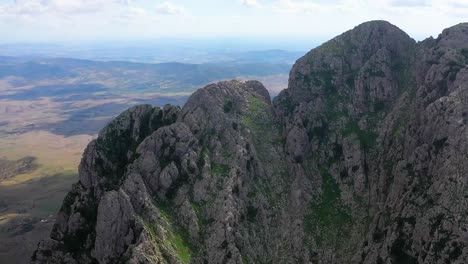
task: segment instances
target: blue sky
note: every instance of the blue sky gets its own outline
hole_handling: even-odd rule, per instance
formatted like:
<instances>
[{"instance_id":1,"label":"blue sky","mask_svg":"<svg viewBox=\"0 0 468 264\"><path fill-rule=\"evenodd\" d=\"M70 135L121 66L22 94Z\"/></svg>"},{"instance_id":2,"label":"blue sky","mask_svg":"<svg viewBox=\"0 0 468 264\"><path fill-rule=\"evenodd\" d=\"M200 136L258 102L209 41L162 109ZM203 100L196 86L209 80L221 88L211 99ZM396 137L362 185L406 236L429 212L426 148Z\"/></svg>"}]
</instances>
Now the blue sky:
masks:
<instances>
[{"instance_id":1,"label":"blue sky","mask_svg":"<svg viewBox=\"0 0 468 264\"><path fill-rule=\"evenodd\" d=\"M418 41L431 35L436 37L442 29L467 20L468 16L468 0L289 0L112 0L0 0L0 31L2 35L0 42L41 42L115 40L125 39L146 40L162 38L185 38L190 39L237 38L241 39L256 38L294 40L306 39L320 41L326 40L365 21L379 19L387 20L403 29Z\"/></svg>"}]
</instances>

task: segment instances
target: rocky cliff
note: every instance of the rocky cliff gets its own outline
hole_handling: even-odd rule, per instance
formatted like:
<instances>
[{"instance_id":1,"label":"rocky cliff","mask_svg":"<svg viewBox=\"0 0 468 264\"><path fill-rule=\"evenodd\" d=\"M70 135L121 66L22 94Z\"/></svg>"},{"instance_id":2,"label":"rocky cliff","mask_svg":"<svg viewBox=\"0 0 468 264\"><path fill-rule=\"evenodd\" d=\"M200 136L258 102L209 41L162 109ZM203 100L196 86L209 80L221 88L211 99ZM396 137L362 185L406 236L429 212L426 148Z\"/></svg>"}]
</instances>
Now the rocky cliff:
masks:
<instances>
[{"instance_id":1,"label":"rocky cliff","mask_svg":"<svg viewBox=\"0 0 468 264\"><path fill-rule=\"evenodd\" d=\"M50 239L42 241L33 256L33 263L467 263L468 259L468 131L468 24L461 24L445 30L438 38L417 43L395 26L383 21L375 21L362 24L314 49L297 61L290 73L289 87L272 101L262 83L231 81L209 85L193 94L183 108L167 106L162 109L144 105L129 109L108 125L86 149L80 167L80 178L64 201Z\"/></svg>"}]
</instances>

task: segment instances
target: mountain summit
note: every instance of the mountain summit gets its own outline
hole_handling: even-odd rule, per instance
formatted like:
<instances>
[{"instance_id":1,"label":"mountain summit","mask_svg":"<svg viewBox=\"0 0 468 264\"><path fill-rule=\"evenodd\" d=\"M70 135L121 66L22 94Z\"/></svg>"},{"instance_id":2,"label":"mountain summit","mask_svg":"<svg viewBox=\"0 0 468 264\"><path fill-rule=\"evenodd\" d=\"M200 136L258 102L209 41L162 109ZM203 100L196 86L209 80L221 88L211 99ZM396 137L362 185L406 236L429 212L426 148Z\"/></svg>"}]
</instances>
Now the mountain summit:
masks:
<instances>
[{"instance_id":1,"label":"mountain summit","mask_svg":"<svg viewBox=\"0 0 468 264\"><path fill-rule=\"evenodd\" d=\"M289 85L271 102L266 88L257 81L228 81L209 85L193 94L183 108L166 106L162 109L144 105L129 109L110 123L86 149L80 167L79 180L64 200L50 239L41 242L33 256L33 263L464 263L468 260L468 153L468 24L461 24L445 30L440 36L417 43L401 30L386 21L373 21L362 24L314 49L297 61L290 73Z\"/></svg>"}]
</instances>

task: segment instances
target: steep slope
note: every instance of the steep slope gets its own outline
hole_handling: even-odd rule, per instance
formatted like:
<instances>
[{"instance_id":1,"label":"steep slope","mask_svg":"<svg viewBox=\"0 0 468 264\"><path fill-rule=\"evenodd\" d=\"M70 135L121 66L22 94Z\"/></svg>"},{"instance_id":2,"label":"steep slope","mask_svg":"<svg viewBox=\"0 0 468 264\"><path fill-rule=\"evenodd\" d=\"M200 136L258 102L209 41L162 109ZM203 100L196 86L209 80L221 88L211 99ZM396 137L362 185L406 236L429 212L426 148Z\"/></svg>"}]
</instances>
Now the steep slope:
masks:
<instances>
[{"instance_id":1,"label":"steep slope","mask_svg":"<svg viewBox=\"0 0 468 264\"><path fill-rule=\"evenodd\" d=\"M468 242L467 223L467 214L468 190L466 186L468 166L468 133L467 129L468 85L466 81L468 76L468 24L461 24L445 30L436 40L430 39L420 43L414 62L411 66L409 85L391 111L384 119L378 131L381 147L379 160L370 169L370 201L374 201L371 205L377 213L374 215L369 236L369 247L364 248L365 258L368 263L389 259L396 263L466 263L468 259L466 246Z\"/></svg>"},{"instance_id":2,"label":"steep slope","mask_svg":"<svg viewBox=\"0 0 468 264\"><path fill-rule=\"evenodd\" d=\"M372 21L360 25L313 50L297 61L290 73L289 87L271 102L269 94L261 83L232 81L209 85L193 94L182 109L167 106L163 109L141 106L130 109L105 128L86 150L80 168L80 179L64 202L50 239L41 243L33 257L33 263L358 263L466 263L468 256L467 208L468 198L467 180L468 68L468 24L461 24L446 30L437 38L417 43L395 26L383 21Z\"/></svg>"},{"instance_id":3,"label":"steep slope","mask_svg":"<svg viewBox=\"0 0 468 264\"><path fill-rule=\"evenodd\" d=\"M466 99L468 95L466 79L468 24L462 24L446 30L436 40L430 39L417 44L400 30L387 22L376 21L363 24L315 49L298 61L291 72L289 87L275 99L275 110L284 122L285 149L293 167L298 168L297 180L304 182L292 188L294 192L302 191L303 196L297 199L295 217L303 220L304 239L294 251L311 250L302 261L316 260L331 263L347 262L351 259L357 263L466 263L467 252L464 246L468 242L464 229L467 210L462 210L467 201L466 177L467 165ZM299 234L302 227L291 225ZM293 235L289 240L294 241L299 236Z\"/></svg>"},{"instance_id":4,"label":"steep slope","mask_svg":"<svg viewBox=\"0 0 468 264\"><path fill-rule=\"evenodd\" d=\"M404 90L407 81L405 75L417 44L403 32L387 22L376 21L363 24L347 32L311 51L296 63L291 71L289 87L275 99L275 108L278 116L282 118L284 126L285 149L290 161L290 166L296 170L296 181L301 182L290 191L302 193L291 203L292 217L303 220L301 225L292 225L288 228L296 230L291 240L303 237L299 243L290 243L298 247L289 249L295 252L302 252L297 256L301 261L324 260L335 262L345 259L358 259L362 238L366 233L372 216L369 191L371 178L370 171L372 164L379 156L379 139L378 130L379 124Z\"/></svg>"}]
</instances>

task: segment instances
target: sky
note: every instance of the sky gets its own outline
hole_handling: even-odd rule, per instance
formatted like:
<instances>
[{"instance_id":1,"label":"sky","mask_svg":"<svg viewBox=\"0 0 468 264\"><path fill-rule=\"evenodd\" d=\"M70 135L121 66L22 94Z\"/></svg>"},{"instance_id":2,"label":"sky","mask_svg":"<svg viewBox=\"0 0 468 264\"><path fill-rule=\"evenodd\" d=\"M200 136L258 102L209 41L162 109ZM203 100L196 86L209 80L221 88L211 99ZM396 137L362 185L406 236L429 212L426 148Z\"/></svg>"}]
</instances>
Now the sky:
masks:
<instances>
[{"instance_id":1,"label":"sky","mask_svg":"<svg viewBox=\"0 0 468 264\"><path fill-rule=\"evenodd\" d=\"M467 20L468 16L468 0L244 0L23 0L0 0L0 42L5 43L34 42L64 42L130 40L148 40L169 38L188 39L279 39L297 41L305 40L324 41L349 29L363 22L371 20L386 20L398 26L418 41L430 36L436 37L443 29Z\"/></svg>"}]
</instances>

